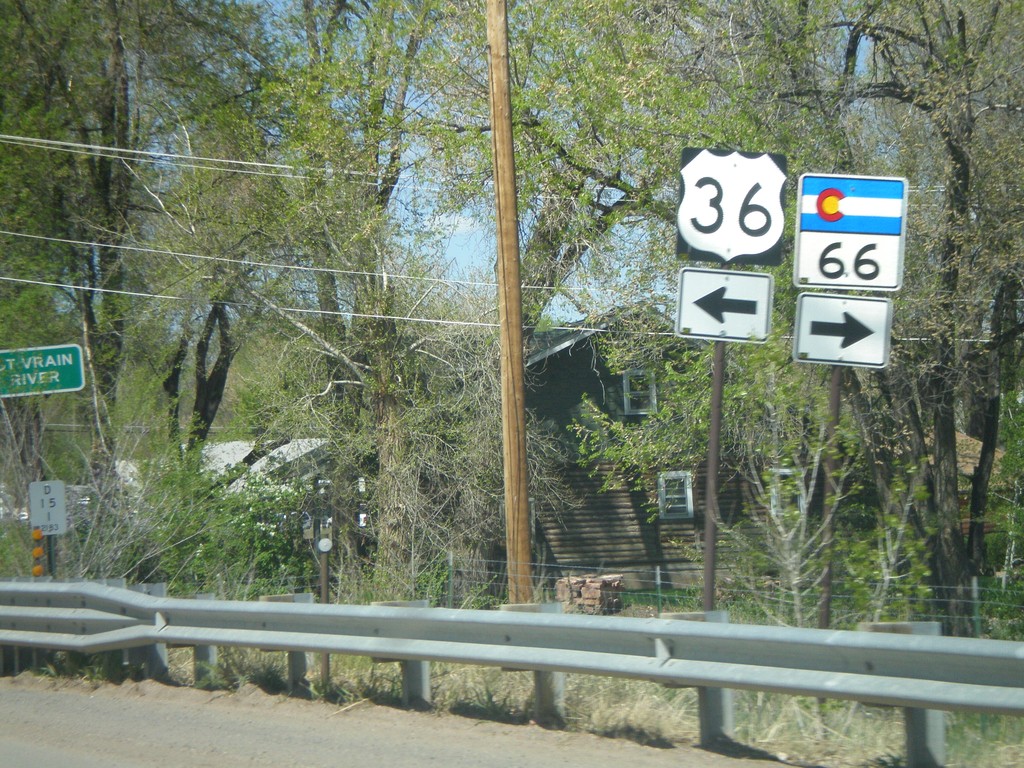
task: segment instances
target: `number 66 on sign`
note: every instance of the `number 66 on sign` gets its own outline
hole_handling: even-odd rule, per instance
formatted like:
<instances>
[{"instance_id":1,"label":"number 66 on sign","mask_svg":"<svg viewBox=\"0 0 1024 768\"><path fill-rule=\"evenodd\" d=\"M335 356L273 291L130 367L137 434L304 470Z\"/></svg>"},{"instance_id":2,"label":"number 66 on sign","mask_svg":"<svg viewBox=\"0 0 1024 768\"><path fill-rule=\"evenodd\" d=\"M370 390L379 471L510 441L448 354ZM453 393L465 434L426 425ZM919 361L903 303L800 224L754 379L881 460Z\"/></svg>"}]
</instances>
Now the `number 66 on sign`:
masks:
<instances>
[{"instance_id":1,"label":"number 66 on sign","mask_svg":"<svg viewBox=\"0 0 1024 768\"><path fill-rule=\"evenodd\" d=\"M907 181L901 178L804 174L799 180L797 230L794 264L794 284L798 287L818 286L831 288L888 291L898 290L902 285L907 198Z\"/></svg>"}]
</instances>

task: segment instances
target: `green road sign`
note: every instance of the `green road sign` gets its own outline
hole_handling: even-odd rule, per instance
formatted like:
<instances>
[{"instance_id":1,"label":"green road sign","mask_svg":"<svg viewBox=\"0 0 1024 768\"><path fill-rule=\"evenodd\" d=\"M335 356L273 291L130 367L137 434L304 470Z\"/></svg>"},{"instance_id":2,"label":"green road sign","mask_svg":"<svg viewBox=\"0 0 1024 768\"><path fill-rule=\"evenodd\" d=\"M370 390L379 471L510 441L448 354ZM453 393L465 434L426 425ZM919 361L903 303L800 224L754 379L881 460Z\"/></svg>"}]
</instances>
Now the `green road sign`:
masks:
<instances>
[{"instance_id":1,"label":"green road sign","mask_svg":"<svg viewBox=\"0 0 1024 768\"><path fill-rule=\"evenodd\" d=\"M11 397L77 391L84 387L84 376L82 350L78 344L8 350L0 350L0 397Z\"/></svg>"}]
</instances>

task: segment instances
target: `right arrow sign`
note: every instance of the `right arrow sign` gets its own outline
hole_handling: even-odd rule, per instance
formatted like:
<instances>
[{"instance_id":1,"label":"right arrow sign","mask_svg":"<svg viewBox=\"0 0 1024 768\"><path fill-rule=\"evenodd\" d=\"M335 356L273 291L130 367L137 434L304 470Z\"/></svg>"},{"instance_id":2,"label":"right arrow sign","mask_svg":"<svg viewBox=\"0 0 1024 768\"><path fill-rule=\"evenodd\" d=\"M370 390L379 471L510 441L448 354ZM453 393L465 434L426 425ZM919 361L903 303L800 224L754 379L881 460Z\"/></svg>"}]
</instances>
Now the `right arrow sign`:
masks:
<instances>
[{"instance_id":1,"label":"right arrow sign","mask_svg":"<svg viewBox=\"0 0 1024 768\"><path fill-rule=\"evenodd\" d=\"M873 298L823 294L800 294L797 304L796 333L794 340L794 359L801 362L824 363L838 365L884 368L888 362L890 342L892 311L890 300Z\"/></svg>"},{"instance_id":2,"label":"right arrow sign","mask_svg":"<svg viewBox=\"0 0 1024 768\"><path fill-rule=\"evenodd\" d=\"M843 312L843 322L811 321L810 328L810 335L829 336L841 338L840 348L844 349L872 335L873 331L847 312Z\"/></svg>"}]
</instances>

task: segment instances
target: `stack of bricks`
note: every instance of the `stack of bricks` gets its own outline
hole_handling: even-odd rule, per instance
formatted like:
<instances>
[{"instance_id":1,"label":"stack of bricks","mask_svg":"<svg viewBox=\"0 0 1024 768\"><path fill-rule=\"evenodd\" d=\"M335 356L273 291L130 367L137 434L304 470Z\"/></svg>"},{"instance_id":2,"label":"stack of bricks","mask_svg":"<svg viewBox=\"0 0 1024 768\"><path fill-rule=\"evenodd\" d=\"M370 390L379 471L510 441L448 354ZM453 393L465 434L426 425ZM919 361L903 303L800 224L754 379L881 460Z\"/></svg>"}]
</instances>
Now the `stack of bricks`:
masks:
<instances>
[{"instance_id":1,"label":"stack of bricks","mask_svg":"<svg viewBox=\"0 0 1024 768\"><path fill-rule=\"evenodd\" d=\"M623 584L622 575L602 575L600 576L572 576L559 579L556 583L556 597L558 601L589 614L612 614L620 612L623 606L621 595Z\"/></svg>"}]
</instances>

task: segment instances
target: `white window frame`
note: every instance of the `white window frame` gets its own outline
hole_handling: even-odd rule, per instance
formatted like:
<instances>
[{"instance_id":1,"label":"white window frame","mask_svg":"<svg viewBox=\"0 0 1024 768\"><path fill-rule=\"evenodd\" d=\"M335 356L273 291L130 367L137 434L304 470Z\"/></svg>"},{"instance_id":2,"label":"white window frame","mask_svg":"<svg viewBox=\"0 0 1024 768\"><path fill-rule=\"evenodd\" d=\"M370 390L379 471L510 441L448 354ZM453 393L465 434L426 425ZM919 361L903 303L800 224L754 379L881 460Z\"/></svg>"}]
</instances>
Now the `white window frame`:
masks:
<instances>
[{"instance_id":1,"label":"white window frame","mask_svg":"<svg viewBox=\"0 0 1024 768\"><path fill-rule=\"evenodd\" d=\"M657 394L656 380L653 370L644 368L635 368L625 371L622 375L624 411L625 415L648 415L654 412L657 406ZM641 378L647 381L646 391L639 389L634 389L632 385L635 378ZM641 397L645 399L647 405L638 407L634 406L633 397Z\"/></svg>"},{"instance_id":2,"label":"white window frame","mask_svg":"<svg viewBox=\"0 0 1024 768\"><path fill-rule=\"evenodd\" d=\"M693 475L688 471L670 471L660 473L658 477L658 492L659 514L660 519L669 521L678 520L692 520L695 516L694 512ZM673 492L671 487L675 481L682 481L682 488Z\"/></svg>"},{"instance_id":3,"label":"white window frame","mask_svg":"<svg viewBox=\"0 0 1024 768\"><path fill-rule=\"evenodd\" d=\"M787 478L795 477L797 473L795 469L789 468L777 468L772 471L771 484L769 490L769 511L776 516L780 515L784 510L780 493L781 487L785 482ZM801 513L805 512L805 491L803 484L799 484L796 488L794 493L789 498Z\"/></svg>"}]
</instances>

